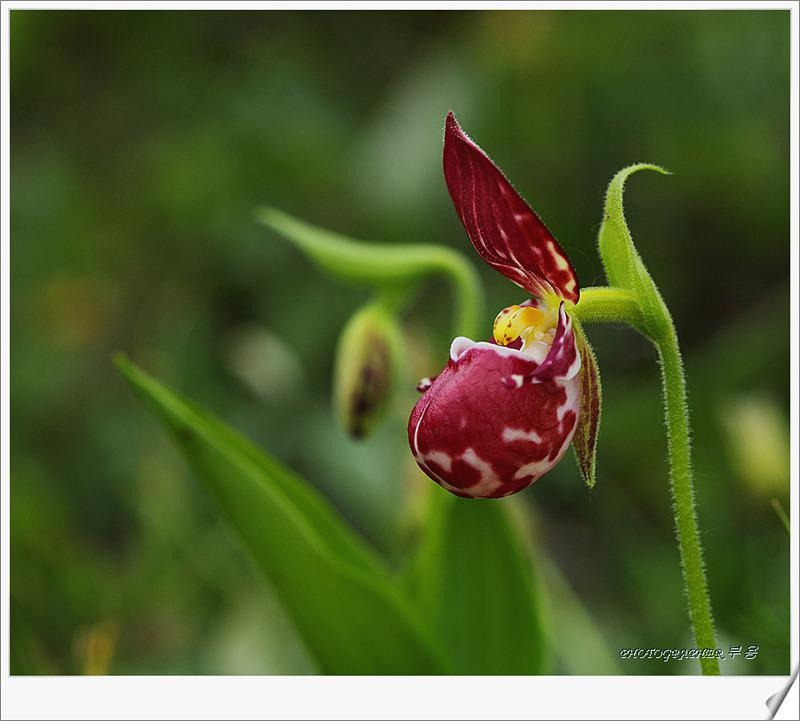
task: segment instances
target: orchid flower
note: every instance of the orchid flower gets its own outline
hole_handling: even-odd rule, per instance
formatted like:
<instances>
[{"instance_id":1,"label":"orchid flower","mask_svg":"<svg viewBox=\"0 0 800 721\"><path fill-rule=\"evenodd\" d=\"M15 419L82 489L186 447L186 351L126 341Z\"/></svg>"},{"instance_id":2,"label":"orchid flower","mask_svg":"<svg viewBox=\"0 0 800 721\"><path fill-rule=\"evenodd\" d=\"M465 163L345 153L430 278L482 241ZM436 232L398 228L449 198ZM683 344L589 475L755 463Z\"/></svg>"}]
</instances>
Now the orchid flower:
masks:
<instances>
[{"instance_id":1,"label":"orchid flower","mask_svg":"<svg viewBox=\"0 0 800 721\"><path fill-rule=\"evenodd\" d=\"M430 478L453 494L468 498L500 498L517 492L534 483L558 463L572 443L582 478L590 488L595 484L595 457L601 406L601 385L595 356L583 332L582 324L611 322L629 325L652 343L660 362L670 474L669 486L690 620L697 648L717 648L695 505L686 382L676 328L666 303L635 246L625 218L622 199L626 179L640 171L668 172L656 165L641 163L622 168L608 185L597 245L609 285L580 288L570 261L549 230L477 144L464 133L451 113L444 124L444 176L457 213L479 256L529 295L496 315L489 340L473 340L458 334L474 335L481 306L481 286L470 264L448 247L413 244L383 246L355 241L307 224L273 208L260 208L257 219L294 243L328 272L374 287L374 298L351 320L342 336L337 367L337 405L347 430L363 437L390 399L392 371L402 365L403 344L396 317L422 278L435 273L450 279L456 299L455 334L447 364L437 377L422 380L418 388L423 394L412 411L408 426L408 442L418 465ZM711 657L699 659L704 674L719 674L719 661Z\"/></svg>"},{"instance_id":2,"label":"orchid flower","mask_svg":"<svg viewBox=\"0 0 800 721\"><path fill-rule=\"evenodd\" d=\"M532 296L499 312L494 321L491 341L476 341L460 336L453 340L447 365L435 379L423 379L418 388L423 394L411 413L408 429L410 447L419 466L431 479L459 497L498 498L513 494L531 485L560 461L573 439L584 478L591 484L600 405L599 384L594 356L570 313L581 296L578 281L569 259L539 217L519 195L495 164L462 130L451 112L446 118L443 163L446 182L457 213L476 251L484 261Z\"/></svg>"}]
</instances>

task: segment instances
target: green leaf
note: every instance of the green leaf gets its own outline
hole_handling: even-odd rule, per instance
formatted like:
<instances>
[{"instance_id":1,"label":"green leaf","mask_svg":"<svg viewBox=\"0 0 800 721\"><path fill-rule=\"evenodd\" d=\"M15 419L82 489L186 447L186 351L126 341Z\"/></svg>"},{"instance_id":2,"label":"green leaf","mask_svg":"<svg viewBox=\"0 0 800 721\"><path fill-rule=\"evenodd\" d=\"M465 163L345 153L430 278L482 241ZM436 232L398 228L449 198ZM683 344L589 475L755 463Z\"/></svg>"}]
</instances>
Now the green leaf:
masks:
<instances>
[{"instance_id":1,"label":"green leaf","mask_svg":"<svg viewBox=\"0 0 800 721\"><path fill-rule=\"evenodd\" d=\"M274 208L263 207L256 210L256 220L275 231L293 243L323 269L341 278L378 287L394 286L407 296L418 280L433 273L444 273L453 283L456 294L456 333L471 336L477 332L482 303L482 290L475 270L460 254L446 247L426 244L378 244L356 241L335 233L308 224Z\"/></svg>"},{"instance_id":2,"label":"green leaf","mask_svg":"<svg viewBox=\"0 0 800 721\"><path fill-rule=\"evenodd\" d=\"M171 391L121 356L115 360L128 381L174 438L191 467L217 501L271 582L322 673L361 674L427 674L443 671L441 657L427 629L375 555L334 513L327 503L308 486L238 434L195 405Z\"/></svg>"},{"instance_id":3,"label":"green leaf","mask_svg":"<svg viewBox=\"0 0 800 721\"><path fill-rule=\"evenodd\" d=\"M537 552L538 567L543 579L543 597L546 618L550 621L546 624L554 658L559 667L557 673L566 673L572 675L614 675L623 673L619 664L618 647L616 653L578 594L572 588L556 564L549 560L545 553Z\"/></svg>"},{"instance_id":4,"label":"green leaf","mask_svg":"<svg viewBox=\"0 0 800 721\"><path fill-rule=\"evenodd\" d=\"M538 674L543 672L546 656L545 641L537 585L531 570L531 561L524 549L524 542L508 517L506 502L459 499L438 488L432 488L430 515L419 550L408 571L407 583L420 608L430 617L450 654L450 661L456 674Z\"/></svg>"},{"instance_id":5,"label":"green leaf","mask_svg":"<svg viewBox=\"0 0 800 721\"><path fill-rule=\"evenodd\" d=\"M610 284L633 291L637 298L643 315L643 328L651 338L660 337L666 332L665 323L669 315L658 290L635 247L625 219L623 204L623 193L626 180L632 174L641 170L651 170L665 175L670 173L659 166L650 164L636 164L620 170L612 179L607 190L603 219L598 238L599 251Z\"/></svg>"},{"instance_id":6,"label":"green leaf","mask_svg":"<svg viewBox=\"0 0 800 721\"><path fill-rule=\"evenodd\" d=\"M581 402L576 430L573 439L573 446L583 480L590 489L596 485L596 449L600 423L602 400L602 388L596 356L579 322L573 317L573 323L576 330L576 340L581 358Z\"/></svg>"}]
</instances>

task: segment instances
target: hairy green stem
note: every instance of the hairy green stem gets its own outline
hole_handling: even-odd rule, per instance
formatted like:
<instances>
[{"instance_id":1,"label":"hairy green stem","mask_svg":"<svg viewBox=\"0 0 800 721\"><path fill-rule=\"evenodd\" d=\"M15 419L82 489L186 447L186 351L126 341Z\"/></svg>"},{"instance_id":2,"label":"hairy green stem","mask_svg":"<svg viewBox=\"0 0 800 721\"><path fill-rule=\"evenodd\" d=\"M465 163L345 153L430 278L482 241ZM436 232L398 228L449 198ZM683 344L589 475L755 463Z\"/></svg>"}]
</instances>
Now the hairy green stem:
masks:
<instances>
[{"instance_id":1,"label":"hairy green stem","mask_svg":"<svg viewBox=\"0 0 800 721\"><path fill-rule=\"evenodd\" d=\"M693 477L691 461L690 432L684 370L676 333L674 327L670 322L668 332L653 341L659 356L666 416L671 488L674 517L680 552L684 583L697 649L716 649L716 640L703 559L703 550L699 532L694 498ZM703 675L720 675L719 664L717 658L700 658Z\"/></svg>"},{"instance_id":2,"label":"hairy green stem","mask_svg":"<svg viewBox=\"0 0 800 721\"><path fill-rule=\"evenodd\" d=\"M645 331L642 310L633 292L621 288L601 287L582 289L580 299L572 312L582 322L620 322L629 324L649 338L657 350L661 372L667 431L671 497L685 590L696 647L700 649L716 649L716 640L703 560L703 550L699 532L695 506L691 460L690 431L684 371L676 332L666 307L662 306L663 317L657 327L664 329L657 336ZM717 658L700 658L702 674L717 676L720 672Z\"/></svg>"},{"instance_id":3,"label":"hairy green stem","mask_svg":"<svg viewBox=\"0 0 800 721\"><path fill-rule=\"evenodd\" d=\"M631 325L638 330L642 331L642 317L639 305L633 292L625 289L613 287L589 287L581 290L580 300L574 308L573 313L582 323L607 322L621 322Z\"/></svg>"}]
</instances>

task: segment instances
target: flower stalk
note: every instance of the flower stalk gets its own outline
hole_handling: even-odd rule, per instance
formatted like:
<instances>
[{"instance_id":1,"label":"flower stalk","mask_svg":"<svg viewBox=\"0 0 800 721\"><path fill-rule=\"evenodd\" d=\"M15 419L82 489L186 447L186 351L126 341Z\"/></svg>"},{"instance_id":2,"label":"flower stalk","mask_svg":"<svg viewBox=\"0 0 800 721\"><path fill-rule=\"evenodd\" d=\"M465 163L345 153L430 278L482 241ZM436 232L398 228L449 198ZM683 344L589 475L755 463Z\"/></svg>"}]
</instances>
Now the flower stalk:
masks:
<instances>
[{"instance_id":1,"label":"flower stalk","mask_svg":"<svg viewBox=\"0 0 800 721\"><path fill-rule=\"evenodd\" d=\"M651 339L657 349L661 371L670 466L670 481L674 518L680 553L683 578L697 648L716 649L716 640L703 559L703 550L699 532L695 505L691 455L690 431L683 364L674 327L670 321L670 331L660 338ZM720 675L718 660L714 658L700 658L703 675Z\"/></svg>"},{"instance_id":2,"label":"flower stalk","mask_svg":"<svg viewBox=\"0 0 800 721\"><path fill-rule=\"evenodd\" d=\"M669 459L672 506L681 562L683 580L696 647L702 649L716 649L716 642L713 619L703 559L703 554L694 499L694 488L691 461L690 429L683 364L674 324L664 304L658 328L666 329L656 335L645 331L644 314L633 292L625 289L609 287L583 289L580 300L573 313L582 323L613 322L628 324L648 338L657 350L661 372ZM719 675L720 671L717 658L700 658L703 675Z\"/></svg>"},{"instance_id":3,"label":"flower stalk","mask_svg":"<svg viewBox=\"0 0 800 721\"><path fill-rule=\"evenodd\" d=\"M573 313L582 323L615 322L627 323L643 333L642 314L635 295L632 291L623 288L602 286L582 289L579 304L574 308Z\"/></svg>"}]
</instances>

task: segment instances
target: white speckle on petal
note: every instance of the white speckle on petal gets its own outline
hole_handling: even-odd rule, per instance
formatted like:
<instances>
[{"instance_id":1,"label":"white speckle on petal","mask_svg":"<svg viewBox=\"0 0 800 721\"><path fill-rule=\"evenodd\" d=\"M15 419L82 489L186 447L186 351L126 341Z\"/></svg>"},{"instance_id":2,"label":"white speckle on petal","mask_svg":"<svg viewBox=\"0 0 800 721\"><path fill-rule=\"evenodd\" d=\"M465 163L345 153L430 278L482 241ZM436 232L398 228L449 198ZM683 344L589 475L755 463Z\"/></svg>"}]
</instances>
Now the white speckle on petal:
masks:
<instances>
[{"instance_id":1,"label":"white speckle on petal","mask_svg":"<svg viewBox=\"0 0 800 721\"><path fill-rule=\"evenodd\" d=\"M556 263L556 266L561 270L565 270L569 268L568 263L564 257L557 251L555 246L552 241L548 241L548 249L550 252Z\"/></svg>"},{"instance_id":2,"label":"white speckle on petal","mask_svg":"<svg viewBox=\"0 0 800 721\"><path fill-rule=\"evenodd\" d=\"M535 461L524 465L519 468L512 478L515 480L519 480L530 477L535 481L552 466L546 461Z\"/></svg>"},{"instance_id":3,"label":"white speckle on petal","mask_svg":"<svg viewBox=\"0 0 800 721\"><path fill-rule=\"evenodd\" d=\"M434 451L427 454L424 458L427 466L429 462L435 463L444 469L446 473L450 473L452 469L452 457L444 451Z\"/></svg>"},{"instance_id":4,"label":"white speckle on petal","mask_svg":"<svg viewBox=\"0 0 800 721\"><path fill-rule=\"evenodd\" d=\"M526 430L507 427L503 429L502 438L505 443L509 443L514 441L521 440L529 441L535 443L540 443L542 440L538 433L534 431L527 431Z\"/></svg>"},{"instance_id":5,"label":"white speckle on petal","mask_svg":"<svg viewBox=\"0 0 800 721\"><path fill-rule=\"evenodd\" d=\"M570 366L567 371L563 374L563 378L567 380L574 378L580 370L581 366L581 358L580 354L576 348L575 358Z\"/></svg>"},{"instance_id":6,"label":"white speckle on petal","mask_svg":"<svg viewBox=\"0 0 800 721\"><path fill-rule=\"evenodd\" d=\"M557 408L557 418L560 423L568 411L573 411L577 414L579 407L579 399L580 387L577 379L570 379L570 381L559 380L555 383L566 391L566 400Z\"/></svg>"},{"instance_id":7,"label":"white speckle on petal","mask_svg":"<svg viewBox=\"0 0 800 721\"><path fill-rule=\"evenodd\" d=\"M483 495L492 492L500 485L500 481L490 463L480 458L471 447L465 450L461 457L462 461L479 471L480 475L480 480L475 484L463 490L473 495Z\"/></svg>"}]
</instances>

